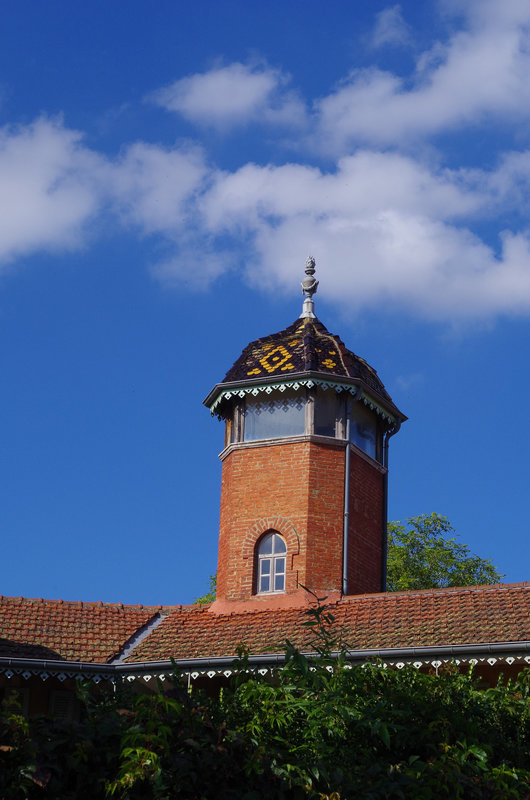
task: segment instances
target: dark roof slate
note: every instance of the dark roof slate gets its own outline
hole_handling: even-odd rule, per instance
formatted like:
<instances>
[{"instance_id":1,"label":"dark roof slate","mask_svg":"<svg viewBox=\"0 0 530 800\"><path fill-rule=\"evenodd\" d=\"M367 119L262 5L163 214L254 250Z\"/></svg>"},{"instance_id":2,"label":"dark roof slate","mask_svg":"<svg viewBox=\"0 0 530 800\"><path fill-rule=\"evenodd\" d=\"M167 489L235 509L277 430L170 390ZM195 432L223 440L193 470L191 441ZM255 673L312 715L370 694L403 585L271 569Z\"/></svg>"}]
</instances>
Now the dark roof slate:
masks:
<instances>
[{"instance_id":1,"label":"dark roof slate","mask_svg":"<svg viewBox=\"0 0 530 800\"><path fill-rule=\"evenodd\" d=\"M291 375L297 375L301 373L319 373L332 379L346 378L362 381L375 397L381 399L387 405L394 407L391 399L376 371L366 361L347 349L338 335L331 334L319 319L299 318L292 325L277 333L256 340L247 345L240 356L227 373L222 383L230 383L242 381L259 383L262 379L278 378L285 380Z\"/></svg>"}]
</instances>

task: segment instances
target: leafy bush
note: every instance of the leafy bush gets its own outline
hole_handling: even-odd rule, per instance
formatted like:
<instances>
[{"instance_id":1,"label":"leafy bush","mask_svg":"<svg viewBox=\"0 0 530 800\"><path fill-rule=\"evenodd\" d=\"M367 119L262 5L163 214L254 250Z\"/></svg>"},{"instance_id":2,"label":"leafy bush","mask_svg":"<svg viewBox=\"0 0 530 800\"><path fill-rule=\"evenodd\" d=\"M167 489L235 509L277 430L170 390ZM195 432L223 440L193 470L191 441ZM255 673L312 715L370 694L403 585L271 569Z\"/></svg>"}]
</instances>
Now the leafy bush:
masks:
<instances>
[{"instance_id":1,"label":"leafy bush","mask_svg":"<svg viewBox=\"0 0 530 800\"><path fill-rule=\"evenodd\" d=\"M288 787L302 789L311 798L431 798L530 798L530 739L529 676L527 672L516 682L485 690L469 675L462 675L453 667L438 675L421 673L411 666L398 671L373 664L350 668L343 655L336 661L330 657L337 645L337 632L332 630L334 619L324 608L315 608L307 623L315 632L313 647L320 653L316 665L288 645L286 667L278 672L274 683L252 677L240 680L231 693L223 693L221 711L228 723L256 741L272 760L274 771ZM245 676L243 658L241 676Z\"/></svg>"},{"instance_id":2,"label":"leafy bush","mask_svg":"<svg viewBox=\"0 0 530 800\"><path fill-rule=\"evenodd\" d=\"M114 696L95 702L86 688L80 692L84 710L82 722L70 724L39 717L26 721L13 707L5 706L0 715L0 799L29 798L145 800L185 799L254 800L267 799L350 800L457 798L488 800L530 797L530 681L527 673L518 680L484 690L473 679L450 668L439 675L421 673L414 668L386 669L377 664L350 667L343 652L338 659L331 657L340 642L332 616L321 606L311 610L306 624L313 630L313 645L319 656L310 660L287 643L285 667L265 679L250 670L246 654L241 653L232 684L213 700L178 689L169 694L132 695L119 687Z\"/></svg>"}]
</instances>

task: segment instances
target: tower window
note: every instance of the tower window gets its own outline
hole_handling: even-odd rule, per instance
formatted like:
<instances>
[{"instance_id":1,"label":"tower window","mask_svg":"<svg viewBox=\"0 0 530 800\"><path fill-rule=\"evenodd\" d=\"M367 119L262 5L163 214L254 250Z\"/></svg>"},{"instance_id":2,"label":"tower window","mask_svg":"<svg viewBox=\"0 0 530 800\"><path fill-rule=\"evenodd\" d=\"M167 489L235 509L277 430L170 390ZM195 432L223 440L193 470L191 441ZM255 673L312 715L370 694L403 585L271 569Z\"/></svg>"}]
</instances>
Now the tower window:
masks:
<instances>
[{"instance_id":1,"label":"tower window","mask_svg":"<svg viewBox=\"0 0 530 800\"><path fill-rule=\"evenodd\" d=\"M286 562L286 556L287 548L284 540L277 532L271 532L262 537L258 544L257 551L257 593L285 592Z\"/></svg>"},{"instance_id":2,"label":"tower window","mask_svg":"<svg viewBox=\"0 0 530 800\"><path fill-rule=\"evenodd\" d=\"M322 390L317 391L316 400L314 407L314 434L333 437L336 437L337 399L336 392L332 389Z\"/></svg>"},{"instance_id":3,"label":"tower window","mask_svg":"<svg viewBox=\"0 0 530 800\"><path fill-rule=\"evenodd\" d=\"M354 403L352 407L352 414L350 430L350 440L357 446L370 456L375 459L377 454L377 428L376 421L373 414L365 407L359 403Z\"/></svg>"},{"instance_id":4,"label":"tower window","mask_svg":"<svg viewBox=\"0 0 530 800\"><path fill-rule=\"evenodd\" d=\"M287 390L279 396L256 399L247 398L244 416L244 440L249 441L281 437L285 437L303 434L305 430L305 413L306 401L305 396Z\"/></svg>"}]
</instances>

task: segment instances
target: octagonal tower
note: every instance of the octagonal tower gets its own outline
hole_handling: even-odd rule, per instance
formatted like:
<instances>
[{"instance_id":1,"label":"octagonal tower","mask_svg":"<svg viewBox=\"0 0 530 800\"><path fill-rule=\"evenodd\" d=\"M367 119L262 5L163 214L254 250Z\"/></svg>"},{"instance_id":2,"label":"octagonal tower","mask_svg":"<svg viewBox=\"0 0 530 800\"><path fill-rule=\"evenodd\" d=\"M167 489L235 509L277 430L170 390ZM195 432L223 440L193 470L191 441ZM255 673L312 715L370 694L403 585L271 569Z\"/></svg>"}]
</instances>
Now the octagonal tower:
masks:
<instances>
[{"instance_id":1,"label":"octagonal tower","mask_svg":"<svg viewBox=\"0 0 530 800\"><path fill-rule=\"evenodd\" d=\"M223 463L216 603L213 610L224 611L242 604L253 607L290 606L306 602L306 588L320 595L334 596L385 591L386 549L388 442L406 418L396 407L374 369L352 352L315 317L313 296L317 288L314 259L308 258L302 287L305 297L302 314L289 328L249 343L221 382L215 386L204 402L213 413L225 420L225 446L220 456Z\"/></svg>"}]
</instances>

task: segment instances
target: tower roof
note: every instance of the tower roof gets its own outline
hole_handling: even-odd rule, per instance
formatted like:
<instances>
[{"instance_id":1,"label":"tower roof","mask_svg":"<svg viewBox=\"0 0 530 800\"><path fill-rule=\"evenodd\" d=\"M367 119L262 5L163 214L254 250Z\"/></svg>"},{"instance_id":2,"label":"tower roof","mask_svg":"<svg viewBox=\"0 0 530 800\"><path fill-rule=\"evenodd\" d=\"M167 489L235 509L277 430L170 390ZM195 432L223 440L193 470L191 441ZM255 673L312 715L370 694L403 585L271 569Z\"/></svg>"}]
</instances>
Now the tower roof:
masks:
<instances>
[{"instance_id":1,"label":"tower roof","mask_svg":"<svg viewBox=\"0 0 530 800\"><path fill-rule=\"evenodd\" d=\"M338 391L346 390L354 394L359 391L391 419L403 421L407 418L397 409L375 370L365 360L348 350L338 335L330 333L322 322L315 317L306 316L297 319L292 325L277 333L260 338L248 344L230 369L221 383L217 384L205 400L205 404L214 412L219 413L221 401L235 395L256 394L262 389L269 392L276 385L321 385L332 386Z\"/></svg>"}]
</instances>

